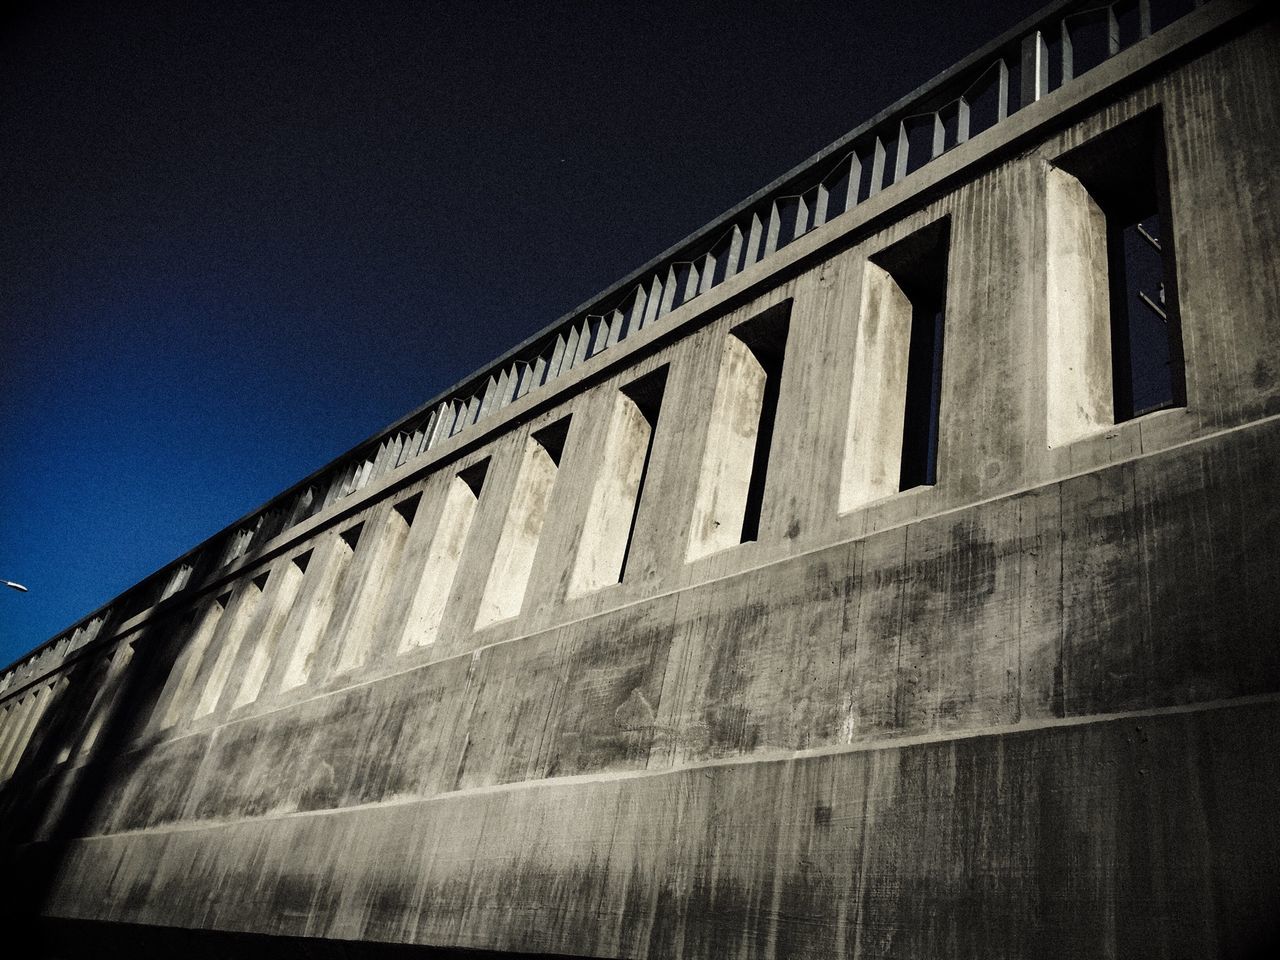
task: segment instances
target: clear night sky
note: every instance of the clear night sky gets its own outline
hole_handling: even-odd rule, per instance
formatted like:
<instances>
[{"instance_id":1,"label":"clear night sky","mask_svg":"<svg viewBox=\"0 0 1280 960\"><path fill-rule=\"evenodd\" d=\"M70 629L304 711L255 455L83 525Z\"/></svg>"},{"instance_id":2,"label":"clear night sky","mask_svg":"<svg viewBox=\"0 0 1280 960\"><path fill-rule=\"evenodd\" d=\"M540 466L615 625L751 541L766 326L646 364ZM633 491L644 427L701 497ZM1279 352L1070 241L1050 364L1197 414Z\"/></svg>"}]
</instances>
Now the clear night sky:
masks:
<instances>
[{"instance_id":1,"label":"clear night sky","mask_svg":"<svg viewBox=\"0 0 1280 960\"><path fill-rule=\"evenodd\" d=\"M0 662L5 664L606 286L1038 8L1039 0L811 3L361 3L37 4L0 24L0 578L26 582L31 593L0 592Z\"/></svg>"}]
</instances>

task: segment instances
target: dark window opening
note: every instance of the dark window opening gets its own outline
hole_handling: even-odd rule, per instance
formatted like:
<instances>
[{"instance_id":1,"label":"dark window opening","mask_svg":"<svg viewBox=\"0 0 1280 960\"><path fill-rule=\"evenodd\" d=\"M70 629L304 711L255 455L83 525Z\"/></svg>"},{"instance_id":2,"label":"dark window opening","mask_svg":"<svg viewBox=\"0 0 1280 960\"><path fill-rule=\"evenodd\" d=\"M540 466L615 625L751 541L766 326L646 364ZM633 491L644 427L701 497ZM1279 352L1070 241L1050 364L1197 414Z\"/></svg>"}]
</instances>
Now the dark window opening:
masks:
<instances>
[{"instance_id":1,"label":"dark window opening","mask_svg":"<svg viewBox=\"0 0 1280 960\"><path fill-rule=\"evenodd\" d=\"M393 509L401 518L406 526L412 526L418 508L422 497L421 492L408 497L394 505Z\"/></svg>"},{"instance_id":2,"label":"dark window opening","mask_svg":"<svg viewBox=\"0 0 1280 960\"><path fill-rule=\"evenodd\" d=\"M1078 179L1105 215L1106 230L1114 417L1117 424L1162 409L1185 405L1185 383L1180 320L1177 305L1175 268L1162 123L1158 110L1132 119L1063 156L1055 164Z\"/></svg>"},{"instance_id":3,"label":"dark window opening","mask_svg":"<svg viewBox=\"0 0 1280 960\"><path fill-rule=\"evenodd\" d=\"M363 529L364 524L361 522L346 530L340 533L340 537L349 549L353 551L357 548Z\"/></svg>"},{"instance_id":4,"label":"dark window opening","mask_svg":"<svg viewBox=\"0 0 1280 960\"><path fill-rule=\"evenodd\" d=\"M621 392L631 400L648 425L649 430L638 484L635 492L628 532L617 581L621 583L625 576L644 490L650 466L657 424L668 375L668 367L664 366L622 388Z\"/></svg>"},{"instance_id":5,"label":"dark window opening","mask_svg":"<svg viewBox=\"0 0 1280 960\"><path fill-rule=\"evenodd\" d=\"M887 271L911 304L911 313L900 467L899 491L936 483L944 336L945 309L950 220L943 218L872 257L872 261Z\"/></svg>"},{"instance_id":6,"label":"dark window opening","mask_svg":"<svg viewBox=\"0 0 1280 960\"><path fill-rule=\"evenodd\" d=\"M1162 219L1157 211L1149 211L1148 215L1128 224L1121 222L1130 217L1108 218L1108 248L1115 417L1118 422L1177 405L1171 368L1169 325L1169 299L1164 272Z\"/></svg>"},{"instance_id":7,"label":"dark window opening","mask_svg":"<svg viewBox=\"0 0 1280 960\"><path fill-rule=\"evenodd\" d=\"M464 482L478 500L481 494L489 465L489 459L487 458L459 472L457 476Z\"/></svg>"},{"instance_id":8,"label":"dark window opening","mask_svg":"<svg viewBox=\"0 0 1280 960\"><path fill-rule=\"evenodd\" d=\"M554 465L559 468L572 417L566 417L554 423L533 433L533 439L544 449Z\"/></svg>"},{"instance_id":9,"label":"dark window opening","mask_svg":"<svg viewBox=\"0 0 1280 960\"><path fill-rule=\"evenodd\" d=\"M733 329L732 334L743 342L761 366L765 379L740 539L743 543L757 540L763 505L768 465L774 430L786 344L789 328L790 300Z\"/></svg>"}]
</instances>

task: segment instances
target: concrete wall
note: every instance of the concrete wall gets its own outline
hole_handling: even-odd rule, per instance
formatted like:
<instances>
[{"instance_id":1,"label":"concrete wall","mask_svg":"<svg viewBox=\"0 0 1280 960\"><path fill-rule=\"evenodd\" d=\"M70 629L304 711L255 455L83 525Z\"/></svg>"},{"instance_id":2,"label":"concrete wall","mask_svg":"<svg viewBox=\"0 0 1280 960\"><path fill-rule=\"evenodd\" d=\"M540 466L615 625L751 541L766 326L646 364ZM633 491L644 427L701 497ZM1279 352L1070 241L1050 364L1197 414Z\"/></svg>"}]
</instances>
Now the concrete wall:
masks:
<instances>
[{"instance_id":1,"label":"concrete wall","mask_svg":"<svg viewBox=\"0 0 1280 960\"><path fill-rule=\"evenodd\" d=\"M108 626L80 655L4 690L0 801L11 902L49 921L155 925L276 937L390 941L601 957L1232 957L1260 943L1277 915L1280 685L1280 335L1280 207L1273 192L1280 161L1280 40L1274 20L1211 5L1174 41L1079 80L918 173L621 344L607 361L572 372L553 396L512 404L478 440L444 444L433 462L373 483L154 610ZM1078 144L1154 108L1164 123L1188 403L1118 425L1055 434L1053 370L1062 361L1054 159ZM877 296L869 258L945 216L950 225L937 484L900 493L866 484L847 496L849 446L872 409L876 436L902 384L874 373ZM703 468L745 434L724 411L730 330L789 300L789 327L757 540L701 538L695 524L716 511ZM620 390L663 365L668 372L623 576L582 577L583 540L630 515L600 497L634 478L620 467ZM571 416L557 469L547 468L533 435Z\"/></svg>"}]
</instances>

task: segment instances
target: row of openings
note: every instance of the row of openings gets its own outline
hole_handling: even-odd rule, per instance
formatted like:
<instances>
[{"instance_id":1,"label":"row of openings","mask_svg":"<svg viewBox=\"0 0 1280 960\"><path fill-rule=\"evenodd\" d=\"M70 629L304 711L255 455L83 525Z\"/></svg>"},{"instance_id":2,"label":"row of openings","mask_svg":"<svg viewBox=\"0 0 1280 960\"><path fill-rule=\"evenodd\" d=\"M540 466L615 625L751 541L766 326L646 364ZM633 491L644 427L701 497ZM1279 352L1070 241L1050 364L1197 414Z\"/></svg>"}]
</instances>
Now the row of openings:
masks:
<instances>
[{"instance_id":1,"label":"row of openings","mask_svg":"<svg viewBox=\"0 0 1280 960\"><path fill-rule=\"evenodd\" d=\"M388 592L396 581L422 497L418 493L392 505L377 536L366 536L367 520L356 524L210 602L183 625L187 640L175 661L153 712L156 725L164 730L184 719L201 719L223 704L233 710L256 701L267 686L284 692L309 682L321 668L319 658L327 653L333 658L323 669L334 675L350 672L366 663L384 626ZM441 510L411 601L405 608L399 652L434 643L470 529L488 468L487 460L457 474L446 489ZM370 552L362 557L362 582L350 582L356 551L364 544ZM325 644L325 638L337 638L338 644ZM251 636L252 647L241 651Z\"/></svg>"},{"instance_id":2,"label":"row of openings","mask_svg":"<svg viewBox=\"0 0 1280 960\"><path fill-rule=\"evenodd\" d=\"M1117 422L1182 402L1171 248L1164 230L1168 202L1158 124L1144 117L1058 159L1050 179L1050 298L1079 323L1108 326L1104 351L1095 330L1087 337L1092 363L1109 354L1107 422ZM840 504L841 513L894 493L936 483L950 222L944 218L867 258L864 277ZM723 346L685 556L691 561L758 537L789 328L789 300L730 329ZM625 579L666 387L666 366L621 387L613 399L597 472L569 580L569 596L584 595ZM340 582L362 535L363 524L344 531L294 624L283 631L281 648L290 650L280 689L296 688L310 678L317 646L326 630L342 639L333 672L344 673L366 662L388 583L405 547L420 494L396 505L366 567L363 588L336 631L329 624ZM478 630L521 613L570 425L567 417L529 436L474 625ZM487 460L453 477L403 630L400 651L435 641L466 542L489 464ZM229 630L195 716L214 709L244 631ZM261 645L251 660L235 706L255 700L267 675L269 651ZM276 604L294 606L310 550L287 566ZM198 660L230 595L213 603L190 642ZM1051 376L1069 365L1072 347L1050 321ZM1071 392L1094 388L1075 370L1071 386L1050 384L1050 407ZM179 675L171 723L197 673ZM1090 284L1086 297L1071 297L1053 283ZM1054 245L1065 230L1079 262ZM239 616L247 623L256 605L243 599ZM260 595L263 577L252 584Z\"/></svg>"},{"instance_id":3,"label":"row of openings","mask_svg":"<svg viewBox=\"0 0 1280 960\"><path fill-rule=\"evenodd\" d=\"M190 627L189 640L164 694L161 727L170 727L189 711L196 720L212 712L222 699L236 657L252 623L260 640L249 656L230 706L237 707L256 701L269 677L273 649L287 651L277 688L284 691L307 683L316 669L315 658L325 635L339 640L331 673L342 674L365 663L392 573L399 563L421 497L420 493L394 506L364 565L364 580L341 623L331 623L336 601L364 531L364 522L339 533L304 596L301 589L317 548L304 552L281 567L271 608L289 611L282 625L257 617L268 574L259 575L242 589L231 617L232 593L217 597ZM758 537L789 324L789 301L733 328L726 339L703 465L699 478L687 560ZM626 576L668 374L666 365L623 386L615 397L569 585L570 596L580 596L622 581ZM530 435L523 450L516 481L475 622L476 630L520 614L571 421L568 417ZM403 628L399 652L435 642L472 525L488 467L487 460L452 478ZM229 615L232 626L217 629ZM218 649L210 666L208 651Z\"/></svg>"},{"instance_id":4,"label":"row of openings","mask_svg":"<svg viewBox=\"0 0 1280 960\"><path fill-rule=\"evenodd\" d=\"M782 247L1000 121L1019 107L1018 88L1022 107L1110 59L1139 40L1177 20L1206 0L1116 0L1067 13L1024 37L1020 56L1001 55L955 88L956 98L938 109L903 117L894 129L876 134L871 143L839 158L801 193L776 198L769 209L753 213L749 223L733 225L709 250L692 260L670 263L664 281L646 293L643 283L618 307L618 321L592 314L559 338L582 339L581 360L605 348L612 324L639 328L647 301L661 292L663 312L670 311L755 262L763 254ZM320 500L314 487L302 492L282 530L359 489L387 466L399 466L429 447L424 434L432 428L453 435L454 424L442 425L443 413L438 411L416 429L399 431L322 487L327 494ZM244 554L256 532L252 527L239 530L226 543L223 566ZM184 587L191 569L179 568L160 593L161 601ZM470 399L468 423L493 403L485 390ZM1170 404L1162 397L1132 399L1135 415ZM516 367L490 379L490 387L516 383ZM1131 402L1118 397L1116 419L1121 421ZM1155 236L1148 217L1135 237ZM508 398L520 397L529 388L512 386L505 391ZM1117 365L1124 362L1125 343L1115 343ZM1140 350L1127 355L1140 365L1148 355ZM539 384L555 375L543 369L535 377ZM1152 257L1134 244L1130 255ZM1146 300L1131 316L1145 316ZM534 363L548 364L552 349ZM1161 302L1156 311L1167 314L1169 308ZM561 357L555 353L553 365L558 369Z\"/></svg>"}]
</instances>

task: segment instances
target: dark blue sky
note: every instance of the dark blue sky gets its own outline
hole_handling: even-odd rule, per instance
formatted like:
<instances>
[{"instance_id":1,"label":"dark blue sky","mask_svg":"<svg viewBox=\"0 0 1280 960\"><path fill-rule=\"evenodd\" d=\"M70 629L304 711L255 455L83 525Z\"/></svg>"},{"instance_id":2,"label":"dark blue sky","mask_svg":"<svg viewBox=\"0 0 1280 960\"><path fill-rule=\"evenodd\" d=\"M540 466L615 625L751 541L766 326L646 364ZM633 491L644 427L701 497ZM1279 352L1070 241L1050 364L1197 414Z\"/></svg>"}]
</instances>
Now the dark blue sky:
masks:
<instances>
[{"instance_id":1,"label":"dark blue sky","mask_svg":"<svg viewBox=\"0 0 1280 960\"><path fill-rule=\"evenodd\" d=\"M31 593L0 592L0 663L13 659L626 273L1041 6L1038 2L872 3L367 3L39 4L5 15L0 45L0 577L27 583Z\"/></svg>"}]
</instances>

